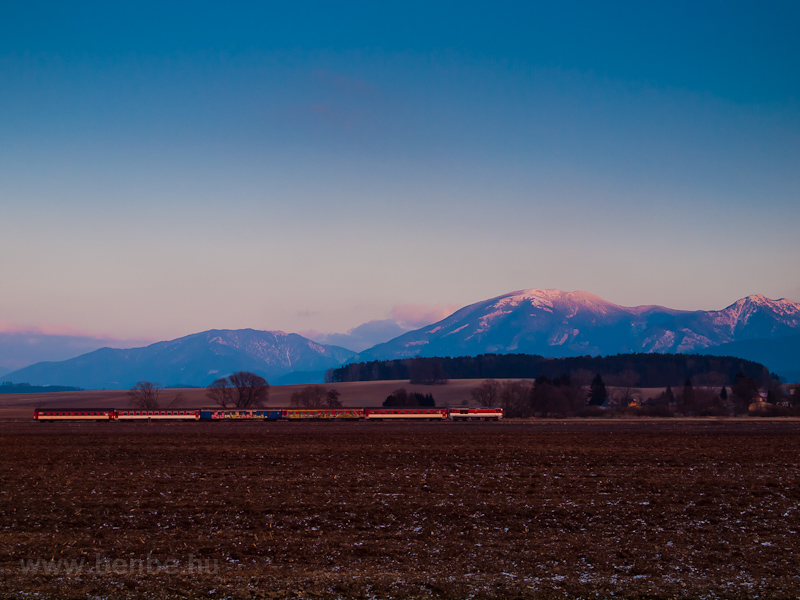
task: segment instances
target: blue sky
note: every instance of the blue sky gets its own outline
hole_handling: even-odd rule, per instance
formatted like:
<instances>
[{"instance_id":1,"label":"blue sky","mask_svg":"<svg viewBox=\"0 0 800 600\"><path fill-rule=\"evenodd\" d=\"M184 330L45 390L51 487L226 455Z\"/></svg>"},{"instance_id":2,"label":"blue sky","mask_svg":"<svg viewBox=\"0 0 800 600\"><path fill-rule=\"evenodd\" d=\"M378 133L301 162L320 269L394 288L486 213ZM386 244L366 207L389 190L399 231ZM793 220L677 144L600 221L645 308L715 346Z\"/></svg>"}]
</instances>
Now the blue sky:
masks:
<instances>
[{"instance_id":1,"label":"blue sky","mask_svg":"<svg viewBox=\"0 0 800 600\"><path fill-rule=\"evenodd\" d=\"M165 339L213 328L250 328L341 333L364 322L401 317L406 324L512 290L535 287L590 291L620 305L657 304L686 309L719 309L753 292L800 300L800 48L798 3L685 2L430 3L95 3L5 2L0 7L0 322L7 331L62 331L128 339Z\"/></svg>"}]
</instances>

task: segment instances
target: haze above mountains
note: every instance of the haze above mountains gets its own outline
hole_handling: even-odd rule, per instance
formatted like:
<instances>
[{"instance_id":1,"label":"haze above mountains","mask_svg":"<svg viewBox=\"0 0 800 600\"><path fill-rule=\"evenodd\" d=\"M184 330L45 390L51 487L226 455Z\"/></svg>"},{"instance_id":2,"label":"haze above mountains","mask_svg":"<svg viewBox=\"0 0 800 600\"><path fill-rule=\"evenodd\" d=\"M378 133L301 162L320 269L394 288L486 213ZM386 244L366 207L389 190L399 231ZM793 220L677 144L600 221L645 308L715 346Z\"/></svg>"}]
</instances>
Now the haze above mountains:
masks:
<instances>
[{"instance_id":1,"label":"haze above mountains","mask_svg":"<svg viewBox=\"0 0 800 600\"><path fill-rule=\"evenodd\" d=\"M464 307L439 322L405 333L358 353L339 346L319 343L297 334L251 330L213 330L133 349L104 348L63 361L38 363L4 375L2 379L36 385L68 385L91 389L127 389L140 380L158 381L166 386L202 386L240 369L260 374L273 384L320 382L326 369L351 361L380 360L418 356L453 356L492 353L527 353L554 357L642 352L699 353L737 356L760 362L788 380L800 380L800 304L783 299L772 300L760 295L748 296L719 311L681 311L659 306L620 307L588 292L532 289L513 292ZM374 321L372 329L384 329L388 335L398 332L390 323Z\"/></svg>"}]
</instances>

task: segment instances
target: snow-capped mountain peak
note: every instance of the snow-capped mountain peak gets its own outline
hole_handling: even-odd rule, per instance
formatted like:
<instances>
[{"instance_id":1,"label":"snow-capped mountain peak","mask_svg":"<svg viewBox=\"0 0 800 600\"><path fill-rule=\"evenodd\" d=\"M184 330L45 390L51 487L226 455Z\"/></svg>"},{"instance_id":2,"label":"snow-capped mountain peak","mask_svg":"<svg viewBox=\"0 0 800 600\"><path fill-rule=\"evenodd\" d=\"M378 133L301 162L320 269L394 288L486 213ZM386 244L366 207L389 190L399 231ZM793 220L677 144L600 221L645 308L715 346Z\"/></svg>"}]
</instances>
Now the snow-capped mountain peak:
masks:
<instances>
[{"instance_id":1,"label":"snow-capped mountain peak","mask_svg":"<svg viewBox=\"0 0 800 600\"><path fill-rule=\"evenodd\" d=\"M715 324L728 327L731 332L743 329L755 321L767 319L777 325L785 325L793 328L800 327L800 304L791 301L784 298L773 300L758 294L745 297L720 311L713 311L709 313Z\"/></svg>"},{"instance_id":2,"label":"snow-capped mountain peak","mask_svg":"<svg viewBox=\"0 0 800 600\"><path fill-rule=\"evenodd\" d=\"M422 356L450 356L516 352L556 356L634 352L695 352L721 344L744 339L772 338L800 333L800 305L784 299L774 300L758 295L744 298L719 311L685 311L650 305L630 307L617 305L589 292L534 288L515 291L467 306L441 321L399 337L361 353L357 360L368 360Z\"/></svg>"}]
</instances>

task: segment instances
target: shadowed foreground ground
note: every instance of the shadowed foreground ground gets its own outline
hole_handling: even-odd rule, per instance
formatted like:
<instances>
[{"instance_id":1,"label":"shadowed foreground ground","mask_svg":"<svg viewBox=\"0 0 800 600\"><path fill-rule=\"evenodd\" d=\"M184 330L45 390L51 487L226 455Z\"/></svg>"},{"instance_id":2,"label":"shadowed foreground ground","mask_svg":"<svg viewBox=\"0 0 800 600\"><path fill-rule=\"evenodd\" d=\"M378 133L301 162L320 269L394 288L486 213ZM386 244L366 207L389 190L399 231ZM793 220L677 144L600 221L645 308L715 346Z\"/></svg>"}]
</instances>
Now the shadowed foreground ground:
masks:
<instances>
[{"instance_id":1,"label":"shadowed foreground ground","mask_svg":"<svg viewBox=\"0 0 800 600\"><path fill-rule=\"evenodd\" d=\"M128 424L0 424L0 595L16 597L101 598L154 597L311 598L426 597L456 598L615 597L783 597L800 595L800 561L795 550L800 522L800 424L796 421L740 420L718 421L566 422L439 424L324 423Z\"/></svg>"}]
</instances>

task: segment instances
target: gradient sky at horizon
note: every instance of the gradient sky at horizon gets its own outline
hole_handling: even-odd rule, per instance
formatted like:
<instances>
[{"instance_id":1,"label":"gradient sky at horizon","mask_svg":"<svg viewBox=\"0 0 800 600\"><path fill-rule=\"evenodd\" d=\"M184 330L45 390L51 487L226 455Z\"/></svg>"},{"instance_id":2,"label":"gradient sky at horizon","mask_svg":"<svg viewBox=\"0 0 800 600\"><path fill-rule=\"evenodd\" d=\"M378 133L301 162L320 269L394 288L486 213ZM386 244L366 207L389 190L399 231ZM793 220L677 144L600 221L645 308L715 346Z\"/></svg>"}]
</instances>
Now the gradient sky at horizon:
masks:
<instances>
[{"instance_id":1,"label":"gradient sky at horizon","mask_svg":"<svg viewBox=\"0 0 800 600\"><path fill-rule=\"evenodd\" d=\"M23 327L50 324L121 338L168 339L214 327L340 332L414 304L425 310L467 304L525 287L586 290L622 305L659 304L681 309L721 309L749 293L800 300L800 35L800 4L742 2L376 3L81 2L31 2L4 2L0 10L0 320Z\"/></svg>"}]
</instances>

